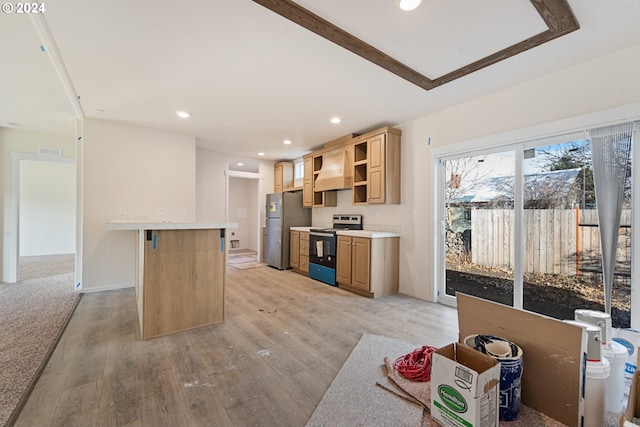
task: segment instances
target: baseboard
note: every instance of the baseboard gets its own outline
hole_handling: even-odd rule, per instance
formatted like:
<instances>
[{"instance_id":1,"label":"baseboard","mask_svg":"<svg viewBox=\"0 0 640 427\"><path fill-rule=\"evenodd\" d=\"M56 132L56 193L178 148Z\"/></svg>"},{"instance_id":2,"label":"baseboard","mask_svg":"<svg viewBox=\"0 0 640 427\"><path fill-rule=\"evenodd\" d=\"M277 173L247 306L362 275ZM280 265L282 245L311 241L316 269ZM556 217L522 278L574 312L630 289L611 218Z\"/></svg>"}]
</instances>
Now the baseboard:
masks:
<instances>
[{"instance_id":1,"label":"baseboard","mask_svg":"<svg viewBox=\"0 0 640 427\"><path fill-rule=\"evenodd\" d=\"M124 284L119 284L103 286L98 287L84 288L80 290L80 293L90 293L107 291L123 289L135 287L135 283L122 283Z\"/></svg>"}]
</instances>

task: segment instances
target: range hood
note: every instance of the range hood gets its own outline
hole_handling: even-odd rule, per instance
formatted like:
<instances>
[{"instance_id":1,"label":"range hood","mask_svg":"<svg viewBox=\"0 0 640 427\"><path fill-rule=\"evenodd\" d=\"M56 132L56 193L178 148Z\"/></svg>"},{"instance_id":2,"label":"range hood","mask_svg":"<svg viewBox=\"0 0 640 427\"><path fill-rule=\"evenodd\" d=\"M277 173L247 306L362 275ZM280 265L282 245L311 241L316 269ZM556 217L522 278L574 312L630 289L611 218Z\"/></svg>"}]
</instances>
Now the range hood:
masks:
<instances>
[{"instance_id":1,"label":"range hood","mask_svg":"<svg viewBox=\"0 0 640 427\"><path fill-rule=\"evenodd\" d=\"M315 178L313 187L314 191L324 191L346 189L352 187L352 161L350 151L344 148L332 150L322 154L322 165Z\"/></svg>"}]
</instances>

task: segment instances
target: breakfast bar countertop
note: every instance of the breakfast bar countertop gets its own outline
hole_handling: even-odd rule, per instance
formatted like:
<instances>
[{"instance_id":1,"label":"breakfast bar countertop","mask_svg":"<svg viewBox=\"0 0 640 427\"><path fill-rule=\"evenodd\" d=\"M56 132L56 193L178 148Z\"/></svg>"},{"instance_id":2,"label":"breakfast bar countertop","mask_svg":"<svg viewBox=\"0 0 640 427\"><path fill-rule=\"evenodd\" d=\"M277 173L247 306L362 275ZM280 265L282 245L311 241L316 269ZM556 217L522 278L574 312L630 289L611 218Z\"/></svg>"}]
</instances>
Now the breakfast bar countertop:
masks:
<instances>
[{"instance_id":1,"label":"breakfast bar countertop","mask_svg":"<svg viewBox=\"0 0 640 427\"><path fill-rule=\"evenodd\" d=\"M177 230L200 229L217 229L238 228L238 224L231 222L207 223L190 223L168 222L153 222L146 219L136 220L121 220L117 219L111 221L106 224L108 230Z\"/></svg>"}]
</instances>

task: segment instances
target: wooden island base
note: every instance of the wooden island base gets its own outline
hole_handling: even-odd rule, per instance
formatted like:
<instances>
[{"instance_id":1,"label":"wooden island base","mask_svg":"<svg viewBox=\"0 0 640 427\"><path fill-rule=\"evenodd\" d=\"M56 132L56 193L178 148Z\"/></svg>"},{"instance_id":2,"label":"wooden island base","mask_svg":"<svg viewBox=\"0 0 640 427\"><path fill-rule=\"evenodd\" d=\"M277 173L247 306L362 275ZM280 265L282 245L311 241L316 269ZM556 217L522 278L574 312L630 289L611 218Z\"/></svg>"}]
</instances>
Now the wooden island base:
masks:
<instances>
[{"instance_id":1,"label":"wooden island base","mask_svg":"<svg viewBox=\"0 0 640 427\"><path fill-rule=\"evenodd\" d=\"M225 279L225 228L235 228L237 224L135 224L108 223L109 230L138 230L138 241L136 255L136 296L141 335L144 340L212 324L223 322L225 317L224 299Z\"/></svg>"}]
</instances>

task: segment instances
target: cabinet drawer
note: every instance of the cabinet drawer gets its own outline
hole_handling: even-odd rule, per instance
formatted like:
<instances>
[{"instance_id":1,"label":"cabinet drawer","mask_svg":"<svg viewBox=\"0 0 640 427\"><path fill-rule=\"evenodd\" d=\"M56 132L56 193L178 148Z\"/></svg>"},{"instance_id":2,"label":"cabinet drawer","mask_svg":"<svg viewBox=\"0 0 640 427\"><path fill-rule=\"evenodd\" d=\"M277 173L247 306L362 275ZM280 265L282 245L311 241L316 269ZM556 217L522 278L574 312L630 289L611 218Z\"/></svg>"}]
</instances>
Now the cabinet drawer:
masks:
<instances>
[{"instance_id":1,"label":"cabinet drawer","mask_svg":"<svg viewBox=\"0 0 640 427\"><path fill-rule=\"evenodd\" d=\"M299 255L302 256L308 256L309 254L309 233L307 232L300 232L299 247Z\"/></svg>"},{"instance_id":2,"label":"cabinet drawer","mask_svg":"<svg viewBox=\"0 0 640 427\"><path fill-rule=\"evenodd\" d=\"M301 254L299 258L299 270L303 271L304 272L309 272L309 257Z\"/></svg>"}]
</instances>

